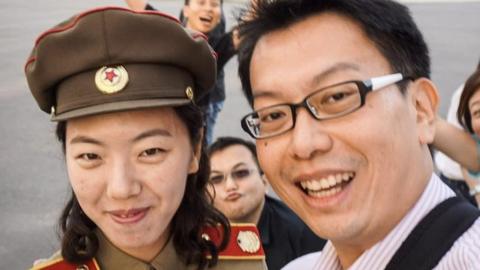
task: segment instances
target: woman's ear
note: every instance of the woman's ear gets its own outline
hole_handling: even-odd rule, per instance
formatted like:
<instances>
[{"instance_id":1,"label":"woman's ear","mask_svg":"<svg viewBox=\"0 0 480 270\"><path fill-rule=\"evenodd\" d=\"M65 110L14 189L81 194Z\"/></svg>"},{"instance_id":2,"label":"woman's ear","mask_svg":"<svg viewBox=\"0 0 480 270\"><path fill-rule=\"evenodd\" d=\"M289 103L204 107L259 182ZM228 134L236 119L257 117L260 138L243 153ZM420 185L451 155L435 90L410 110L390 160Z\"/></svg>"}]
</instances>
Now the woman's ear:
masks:
<instances>
[{"instance_id":1,"label":"woman's ear","mask_svg":"<svg viewBox=\"0 0 480 270\"><path fill-rule=\"evenodd\" d=\"M202 149L203 135L204 129L203 127L200 131L201 136L200 137L197 143L193 147L193 153L192 158L190 162L188 174L196 173L197 172L199 168L199 164L201 156Z\"/></svg>"},{"instance_id":2,"label":"woman's ear","mask_svg":"<svg viewBox=\"0 0 480 270\"><path fill-rule=\"evenodd\" d=\"M185 21L187 20L189 15L189 11L190 11L188 6L186 5L184 5L182 9L182 13Z\"/></svg>"},{"instance_id":3,"label":"woman's ear","mask_svg":"<svg viewBox=\"0 0 480 270\"><path fill-rule=\"evenodd\" d=\"M419 142L422 144L428 144L432 143L434 138L435 132L435 123L439 102L439 97L438 92L433 82L426 78L419 78L413 82L413 84L410 88L412 101L414 105L416 112L417 126Z\"/></svg>"}]
</instances>

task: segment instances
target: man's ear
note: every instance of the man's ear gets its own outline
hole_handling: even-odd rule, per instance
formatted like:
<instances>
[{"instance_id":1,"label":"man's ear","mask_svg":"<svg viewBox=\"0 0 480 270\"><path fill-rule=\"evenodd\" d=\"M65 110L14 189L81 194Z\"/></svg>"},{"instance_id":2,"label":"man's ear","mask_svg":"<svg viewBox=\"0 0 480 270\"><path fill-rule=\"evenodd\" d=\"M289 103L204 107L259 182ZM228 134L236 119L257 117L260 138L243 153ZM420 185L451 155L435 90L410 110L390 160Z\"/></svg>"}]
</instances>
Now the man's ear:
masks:
<instances>
[{"instance_id":1,"label":"man's ear","mask_svg":"<svg viewBox=\"0 0 480 270\"><path fill-rule=\"evenodd\" d=\"M203 133L204 129L202 128L200 132L201 135L200 138L196 144L196 145L193 146L193 152L192 159L191 159L188 172L189 174L197 172L199 168L199 164L201 156L202 148L203 137Z\"/></svg>"},{"instance_id":2,"label":"man's ear","mask_svg":"<svg viewBox=\"0 0 480 270\"><path fill-rule=\"evenodd\" d=\"M432 143L434 138L435 132L435 121L439 103L439 97L438 92L435 86L432 81L426 78L420 78L415 80L410 87L412 102L416 110L416 119L418 134L419 142L422 144L428 144Z\"/></svg>"}]
</instances>

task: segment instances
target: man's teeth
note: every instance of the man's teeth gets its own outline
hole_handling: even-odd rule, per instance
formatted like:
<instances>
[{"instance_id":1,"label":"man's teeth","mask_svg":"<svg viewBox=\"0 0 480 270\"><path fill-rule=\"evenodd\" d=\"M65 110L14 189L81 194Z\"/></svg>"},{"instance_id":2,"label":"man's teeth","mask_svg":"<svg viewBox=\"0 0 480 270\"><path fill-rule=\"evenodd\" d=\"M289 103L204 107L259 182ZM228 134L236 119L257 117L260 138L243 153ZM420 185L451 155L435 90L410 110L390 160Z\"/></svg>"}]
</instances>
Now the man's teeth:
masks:
<instances>
[{"instance_id":1,"label":"man's teeth","mask_svg":"<svg viewBox=\"0 0 480 270\"><path fill-rule=\"evenodd\" d=\"M348 173L341 173L333 174L323 178L319 179L304 181L300 183L301 187L311 195L315 195L326 196L332 195L340 191L342 187L336 186L343 182L347 182L354 178L354 172L350 172Z\"/></svg>"}]
</instances>

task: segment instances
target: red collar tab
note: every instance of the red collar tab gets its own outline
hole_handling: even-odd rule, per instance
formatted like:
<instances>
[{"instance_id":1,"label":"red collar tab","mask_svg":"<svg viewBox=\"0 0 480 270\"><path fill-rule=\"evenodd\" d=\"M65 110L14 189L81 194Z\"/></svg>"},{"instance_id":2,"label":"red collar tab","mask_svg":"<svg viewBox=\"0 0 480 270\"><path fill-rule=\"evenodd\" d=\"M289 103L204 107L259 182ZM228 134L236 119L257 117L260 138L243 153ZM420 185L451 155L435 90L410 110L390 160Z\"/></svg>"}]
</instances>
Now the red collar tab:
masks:
<instances>
[{"instance_id":1,"label":"red collar tab","mask_svg":"<svg viewBox=\"0 0 480 270\"><path fill-rule=\"evenodd\" d=\"M229 242L226 248L219 253L219 259L262 259L265 257L259 234L256 225L252 224L238 224L231 224L231 233ZM213 241L216 246L219 246L222 238L223 238L223 232L220 228L210 227L205 227L202 234L203 238Z\"/></svg>"},{"instance_id":2,"label":"red collar tab","mask_svg":"<svg viewBox=\"0 0 480 270\"><path fill-rule=\"evenodd\" d=\"M75 264L68 262L61 258L56 260L50 260L36 265L30 270L100 270L100 268L94 258L82 264Z\"/></svg>"}]
</instances>

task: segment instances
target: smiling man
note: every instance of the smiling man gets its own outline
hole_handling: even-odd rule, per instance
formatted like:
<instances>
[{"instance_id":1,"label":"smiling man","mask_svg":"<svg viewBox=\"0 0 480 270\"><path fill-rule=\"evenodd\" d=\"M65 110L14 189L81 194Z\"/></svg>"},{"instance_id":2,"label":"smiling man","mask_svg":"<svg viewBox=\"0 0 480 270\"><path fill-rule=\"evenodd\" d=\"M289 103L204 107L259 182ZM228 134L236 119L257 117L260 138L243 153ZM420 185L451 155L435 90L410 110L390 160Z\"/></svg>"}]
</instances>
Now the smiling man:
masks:
<instances>
[{"instance_id":1,"label":"smiling man","mask_svg":"<svg viewBox=\"0 0 480 270\"><path fill-rule=\"evenodd\" d=\"M257 142L257 151L260 164L275 191L307 224L319 236L329 240L323 251L299 259L288 265L286 269L472 269L478 268L480 247L480 224L478 211L460 199L434 174L428 144L432 142L435 132L434 122L438 101L437 89L429 79L430 71L428 49L407 8L396 2L384 0L287 0L283 1L258 1L253 19L242 23L240 30L242 42L239 49L239 71L245 93L254 111L243 118L242 126Z\"/></svg>"}]
</instances>

